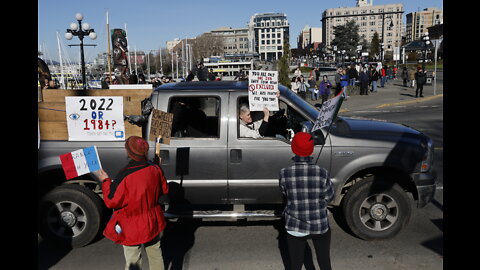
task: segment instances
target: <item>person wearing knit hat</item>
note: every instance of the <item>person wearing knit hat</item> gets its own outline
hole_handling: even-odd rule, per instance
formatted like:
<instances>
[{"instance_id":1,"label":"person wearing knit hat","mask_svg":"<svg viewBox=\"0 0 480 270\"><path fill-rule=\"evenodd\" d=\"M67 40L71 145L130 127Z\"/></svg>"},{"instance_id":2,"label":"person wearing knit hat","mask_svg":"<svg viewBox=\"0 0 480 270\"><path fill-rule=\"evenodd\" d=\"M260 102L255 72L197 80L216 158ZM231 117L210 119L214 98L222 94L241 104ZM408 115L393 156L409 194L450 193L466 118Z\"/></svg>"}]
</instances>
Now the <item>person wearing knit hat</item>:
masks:
<instances>
[{"instance_id":1,"label":"person wearing knit hat","mask_svg":"<svg viewBox=\"0 0 480 270\"><path fill-rule=\"evenodd\" d=\"M304 157L312 155L314 148L314 141L312 135L308 133L302 132L297 132L292 140L291 145L292 152L297 155L300 156Z\"/></svg>"},{"instance_id":2,"label":"person wearing knit hat","mask_svg":"<svg viewBox=\"0 0 480 270\"><path fill-rule=\"evenodd\" d=\"M130 136L125 142L125 146L128 156L137 161L143 161L147 160L148 149L149 147L148 142L144 139L140 137L136 136Z\"/></svg>"},{"instance_id":3,"label":"person wearing knit hat","mask_svg":"<svg viewBox=\"0 0 480 270\"><path fill-rule=\"evenodd\" d=\"M322 270L331 269L330 254L331 231L328 221L327 205L334 199L334 189L327 170L317 165L313 160L314 140L311 134L303 132L299 132L294 135L291 144L291 148L294 155L292 166L280 169L279 184L280 188L287 200L283 215L285 222L285 226L287 233L287 245L290 257L290 266L292 270L301 270L304 260L304 254L307 243L307 239L312 239L315 249L317 261Z\"/></svg>"},{"instance_id":4,"label":"person wearing knit hat","mask_svg":"<svg viewBox=\"0 0 480 270\"><path fill-rule=\"evenodd\" d=\"M103 199L107 207L113 209L113 213L104 230L103 235L114 242L123 245L126 264L125 269L140 269L142 265L142 247L146 251L150 269L164 269L163 255L160 246L160 240L166 225L163 209L158 201L160 197L168 194L168 187L166 179L160 166L149 161L147 157L149 146L146 140L137 136L131 136L125 142L125 147L127 154L131 159L127 165L119 171L115 178L111 179L103 169L93 172L102 183Z\"/></svg>"}]
</instances>

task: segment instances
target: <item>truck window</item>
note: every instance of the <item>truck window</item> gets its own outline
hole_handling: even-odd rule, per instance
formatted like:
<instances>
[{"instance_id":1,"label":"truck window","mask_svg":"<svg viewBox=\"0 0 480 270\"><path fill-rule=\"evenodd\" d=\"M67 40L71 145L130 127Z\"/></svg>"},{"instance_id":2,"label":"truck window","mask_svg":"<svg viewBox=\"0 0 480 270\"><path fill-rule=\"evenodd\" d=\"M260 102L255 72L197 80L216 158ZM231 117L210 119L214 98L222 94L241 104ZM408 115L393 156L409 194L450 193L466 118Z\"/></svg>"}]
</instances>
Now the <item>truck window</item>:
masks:
<instances>
[{"instance_id":1,"label":"truck window","mask_svg":"<svg viewBox=\"0 0 480 270\"><path fill-rule=\"evenodd\" d=\"M270 114L267 131L263 137L273 139L278 139L282 141L289 142L286 138L289 138L288 133L290 129L295 133L302 131L302 123L307 120L292 107L283 101L279 99L279 106L280 110L276 112L270 112ZM238 98L237 107L237 138L246 138L240 136L240 115L241 107L244 106L248 107L248 96L242 96ZM250 112L251 116L253 122L263 119L263 111L257 111L253 112ZM255 139L253 138L247 138L248 139Z\"/></svg>"},{"instance_id":2,"label":"truck window","mask_svg":"<svg viewBox=\"0 0 480 270\"><path fill-rule=\"evenodd\" d=\"M190 97L183 96L179 97L174 97L170 99L168 112L173 113L172 131L171 138L178 138L189 137L200 138L219 138L219 125L220 103L219 97L207 96L197 97L199 96Z\"/></svg>"}]
</instances>

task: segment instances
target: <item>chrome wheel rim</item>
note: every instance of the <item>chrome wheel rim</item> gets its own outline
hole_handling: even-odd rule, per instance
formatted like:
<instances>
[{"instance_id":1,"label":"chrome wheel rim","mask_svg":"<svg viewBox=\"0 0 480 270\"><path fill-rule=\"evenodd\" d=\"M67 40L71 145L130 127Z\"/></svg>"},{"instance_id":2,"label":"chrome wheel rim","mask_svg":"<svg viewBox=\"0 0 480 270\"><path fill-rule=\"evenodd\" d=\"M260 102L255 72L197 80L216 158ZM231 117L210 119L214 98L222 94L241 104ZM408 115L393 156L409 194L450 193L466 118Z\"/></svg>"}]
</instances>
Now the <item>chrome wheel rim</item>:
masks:
<instances>
[{"instance_id":1,"label":"chrome wheel rim","mask_svg":"<svg viewBox=\"0 0 480 270\"><path fill-rule=\"evenodd\" d=\"M362 203L359 210L359 216L361 221L364 226L371 230L376 231L383 231L388 229L395 224L398 219L399 215L399 207L397 202L390 196L386 194L376 194L366 198Z\"/></svg>"}]
</instances>

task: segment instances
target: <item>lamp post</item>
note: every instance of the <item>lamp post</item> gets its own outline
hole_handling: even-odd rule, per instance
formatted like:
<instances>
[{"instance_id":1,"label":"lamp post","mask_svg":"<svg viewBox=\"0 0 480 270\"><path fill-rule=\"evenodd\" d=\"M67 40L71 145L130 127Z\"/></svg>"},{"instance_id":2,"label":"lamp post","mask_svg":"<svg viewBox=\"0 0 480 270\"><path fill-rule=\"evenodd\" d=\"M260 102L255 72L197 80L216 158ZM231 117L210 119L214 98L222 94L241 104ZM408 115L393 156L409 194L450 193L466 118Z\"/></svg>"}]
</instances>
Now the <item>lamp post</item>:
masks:
<instances>
[{"instance_id":1,"label":"lamp post","mask_svg":"<svg viewBox=\"0 0 480 270\"><path fill-rule=\"evenodd\" d=\"M422 37L423 45L423 57L422 66L422 70L425 71L425 66L427 51L427 47L430 43L429 37L429 33L427 32L426 31Z\"/></svg>"},{"instance_id":2,"label":"lamp post","mask_svg":"<svg viewBox=\"0 0 480 270\"><path fill-rule=\"evenodd\" d=\"M380 59L383 64L384 56L384 37L385 19L385 12L382 16L382 37L381 44L382 44L381 48L381 52ZM390 19L390 23L389 26L390 28L394 26L392 18L388 17L387 19Z\"/></svg>"},{"instance_id":3,"label":"lamp post","mask_svg":"<svg viewBox=\"0 0 480 270\"><path fill-rule=\"evenodd\" d=\"M86 90L86 78L85 67L83 41L84 36L89 36L93 40L95 40L97 36L93 29L90 29L90 25L87 23L82 23L83 17L82 13L78 13L74 16L78 22L78 26L75 22L70 24L70 29L66 29L65 38L70 41L74 36L78 36L80 40L81 60L82 75L83 85L83 89Z\"/></svg>"}]
</instances>

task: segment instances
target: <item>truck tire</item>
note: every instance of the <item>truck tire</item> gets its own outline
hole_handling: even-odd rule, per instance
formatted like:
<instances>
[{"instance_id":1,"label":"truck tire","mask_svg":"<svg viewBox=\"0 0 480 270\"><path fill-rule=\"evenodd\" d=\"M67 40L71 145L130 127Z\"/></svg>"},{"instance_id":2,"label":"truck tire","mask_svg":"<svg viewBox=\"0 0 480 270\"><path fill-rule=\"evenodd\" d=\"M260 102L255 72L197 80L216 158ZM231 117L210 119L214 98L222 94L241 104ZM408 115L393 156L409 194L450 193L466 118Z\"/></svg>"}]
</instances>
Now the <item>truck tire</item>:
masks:
<instances>
[{"instance_id":1,"label":"truck tire","mask_svg":"<svg viewBox=\"0 0 480 270\"><path fill-rule=\"evenodd\" d=\"M74 248L85 246L95 239L99 232L104 221L104 207L103 202L100 197L86 187L74 184L68 184L59 186L49 192L40 200L39 207L39 233L43 239L50 241L65 247Z\"/></svg>"},{"instance_id":2,"label":"truck tire","mask_svg":"<svg viewBox=\"0 0 480 270\"><path fill-rule=\"evenodd\" d=\"M347 224L353 233L360 238L366 240L377 240L393 238L408 224L411 214L411 202L405 191L396 183L386 181L376 178L370 177L357 183L350 188L346 194L342 202L342 208L344 217Z\"/></svg>"}]
</instances>

